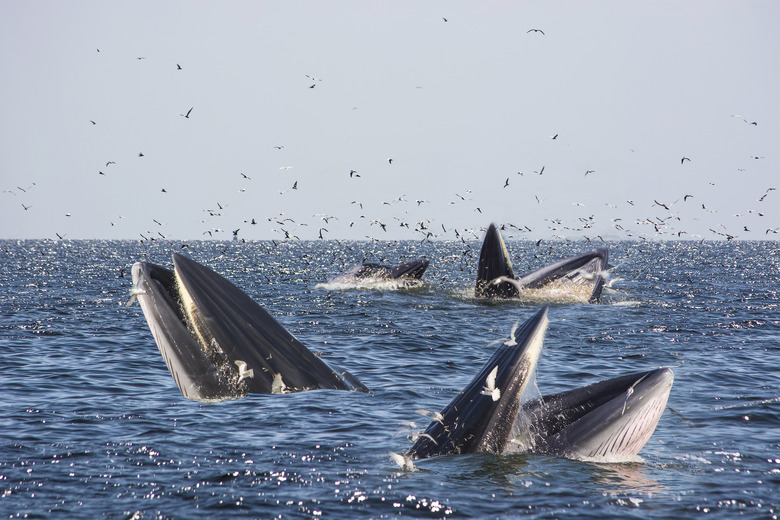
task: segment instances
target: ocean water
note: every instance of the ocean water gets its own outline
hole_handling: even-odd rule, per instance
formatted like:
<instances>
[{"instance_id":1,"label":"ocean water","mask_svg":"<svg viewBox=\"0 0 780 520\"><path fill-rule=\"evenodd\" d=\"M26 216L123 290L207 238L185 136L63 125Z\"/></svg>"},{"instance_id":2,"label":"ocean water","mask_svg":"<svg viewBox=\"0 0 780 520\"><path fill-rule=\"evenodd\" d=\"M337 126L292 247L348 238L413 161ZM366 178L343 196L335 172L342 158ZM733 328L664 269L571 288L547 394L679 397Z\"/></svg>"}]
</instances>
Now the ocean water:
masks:
<instances>
[{"instance_id":1,"label":"ocean water","mask_svg":"<svg viewBox=\"0 0 780 520\"><path fill-rule=\"evenodd\" d=\"M390 518L777 518L780 507L780 249L778 242L610 242L611 279L601 304L588 305L577 295L558 291L530 294L520 301L484 302L471 297L480 243L256 242L0 241L0 518ZM670 365L676 375L667 408L638 462L593 463L533 454L444 456L417 462L417 471L402 472L387 454L409 448L405 420L428 426L415 409L441 410L491 356L494 340L507 336L515 320L529 318L543 303L550 303L550 322L536 380L539 391L549 393L640 370ZM128 307L131 263L144 259L170 267L172 252L180 252L220 273L253 297L306 345L330 363L347 368L373 391L369 394L323 390L285 395L257 395L213 405L184 400L163 362L138 304ZM363 260L397 263L419 256L432 260L421 285L330 287L326 280ZM507 242L517 273L592 248L588 243L535 243Z\"/></svg>"}]
</instances>

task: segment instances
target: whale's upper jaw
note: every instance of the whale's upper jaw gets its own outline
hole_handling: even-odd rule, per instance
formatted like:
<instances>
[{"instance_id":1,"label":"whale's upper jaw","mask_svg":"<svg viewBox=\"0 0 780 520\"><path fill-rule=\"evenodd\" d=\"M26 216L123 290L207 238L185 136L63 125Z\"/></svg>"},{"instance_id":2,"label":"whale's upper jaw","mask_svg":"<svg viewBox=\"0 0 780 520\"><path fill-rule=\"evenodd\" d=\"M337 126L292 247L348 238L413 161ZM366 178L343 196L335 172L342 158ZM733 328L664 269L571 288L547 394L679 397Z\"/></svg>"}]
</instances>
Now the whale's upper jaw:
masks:
<instances>
[{"instance_id":1,"label":"whale's upper jaw","mask_svg":"<svg viewBox=\"0 0 780 520\"><path fill-rule=\"evenodd\" d=\"M508 282L492 283L496 279L503 277L511 279L515 276L506 246L500 233L495 224L491 223L486 232L480 253L477 270L477 278L475 288L475 297L514 297L518 295L518 290L514 284Z\"/></svg>"}]
</instances>

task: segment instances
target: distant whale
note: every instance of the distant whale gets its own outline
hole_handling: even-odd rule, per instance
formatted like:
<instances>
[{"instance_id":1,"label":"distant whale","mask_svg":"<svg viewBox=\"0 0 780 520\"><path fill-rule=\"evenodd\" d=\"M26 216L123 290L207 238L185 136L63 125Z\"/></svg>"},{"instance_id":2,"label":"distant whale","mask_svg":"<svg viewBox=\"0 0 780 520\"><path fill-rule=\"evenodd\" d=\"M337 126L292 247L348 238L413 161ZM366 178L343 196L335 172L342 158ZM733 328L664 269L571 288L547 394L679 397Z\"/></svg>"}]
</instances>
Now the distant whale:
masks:
<instances>
[{"instance_id":1,"label":"distant whale","mask_svg":"<svg viewBox=\"0 0 780 520\"><path fill-rule=\"evenodd\" d=\"M382 281L400 279L409 279L414 280L421 279L423 274L429 265L429 260L424 258L420 258L399 265L394 267L387 266L376 263L363 263L354 267L348 271L329 280L329 283L341 283L359 280L378 280Z\"/></svg>"},{"instance_id":2,"label":"distant whale","mask_svg":"<svg viewBox=\"0 0 780 520\"><path fill-rule=\"evenodd\" d=\"M369 390L348 372L335 370L310 351L249 296L223 277L204 266L179 254L173 254L174 272L149 262L139 262L132 266L133 287L132 294L137 297L160 352L184 397L197 401L208 402L237 398L252 393L284 393L314 389Z\"/></svg>"},{"instance_id":3,"label":"distant whale","mask_svg":"<svg viewBox=\"0 0 780 520\"><path fill-rule=\"evenodd\" d=\"M499 230L491 223L484 238L478 264L475 292L476 297L492 297L507 298L518 297L523 288L538 288L555 281L580 286L592 286L592 291L588 300L591 304L599 301L605 280L605 273L608 266L608 248L601 248L570 257L533 271L515 277L507 249Z\"/></svg>"},{"instance_id":4,"label":"distant whale","mask_svg":"<svg viewBox=\"0 0 780 520\"><path fill-rule=\"evenodd\" d=\"M483 452L501 453L509 451L526 451L578 459L626 457L635 456L649 440L664 410L673 382L673 372L664 368L618 377L573 390L545 396L522 403L522 396L536 368L548 322L548 308L544 307L522 325L513 330L510 338L501 345L476 376L436 417L403 458L407 461L448 454Z\"/></svg>"}]
</instances>

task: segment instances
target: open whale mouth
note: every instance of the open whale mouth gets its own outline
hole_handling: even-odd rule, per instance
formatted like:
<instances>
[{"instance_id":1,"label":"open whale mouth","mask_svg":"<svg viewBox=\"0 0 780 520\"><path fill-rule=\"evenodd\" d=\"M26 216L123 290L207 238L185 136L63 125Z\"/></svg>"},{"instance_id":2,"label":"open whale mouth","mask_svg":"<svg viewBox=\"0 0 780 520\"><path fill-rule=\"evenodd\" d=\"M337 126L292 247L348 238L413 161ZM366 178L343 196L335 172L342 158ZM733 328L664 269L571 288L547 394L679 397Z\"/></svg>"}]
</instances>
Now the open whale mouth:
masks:
<instances>
[{"instance_id":1,"label":"open whale mouth","mask_svg":"<svg viewBox=\"0 0 780 520\"><path fill-rule=\"evenodd\" d=\"M524 403L519 414L521 423L525 423L528 429L520 428L521 436L514 441L525 446L526 450L571 458L607 461L622 461L637 455L650 438L665 408L673 383L673 371L668 368L659 368L654 370L613 378L570 391L549 395Z\"/></svg>"},{"instance_id":2,"label":"open whale mouth","mask_svg":"<svg viewBox=\"0 0 780 520\"><path fill-rule=\"evenodd\" d=\"M451 453L490 452L502 452L511 439L513 425L519 409L521 396L531 378L541 352L544 336L548 322L548 308L544 307L521 326L514 329L511 335L496 351L472 381L442 410L440 419L433 421L408 452L406 456L416 459Z\"/></svg>"},{"instance_id":3,"label":"open whale mouth","mask_svg":"<svg viewBox=\"0 0 780 520\"><path fill-rule=\"evenodd\" d=\"M174 271L148 262L135 263L132 268L133 284L132 294L137 297L158 347L178 387L186 398L206 402L242 397L249 393L283 393L321 388L368 391L366 387L347 372L337 372L309 350L248 295L217 273L179 254L173 254Z\"/></svg>"},{"instance_id":4,"label":"open whale mouth","mask_svg":"<svg viewBox=\"0 0 780 520\"><path fill-rule=\"evenodd\" d=\"M420 258L402 264L391 269L390 278L402 278L421 279L429 264L429 260L424 258Z\"/></svg>"},{"instance_id":5,"label":"open whale mouth","mask_svg":"<svg viewBox=\"0 0 780 520\"><path fill-rule=\"evenodd\" d=\"M331 282L344 282L352 280L378 280L383 281L401 279L411 279L416 280L420 279L427 268L429 264L429 260L422 258L417 259L392 267L376 263L363 263L354 267L348 271L331 279Z\"/></svg>"},{"instance_id":6,"label":"open whale mouth","mask_svg":"<svg viewBox=\"0 0 780 520\"><path fill-rule=\"evenodd\" d=\"M525 288L534 289L543 287L554 283L564 287L588 288L590 292L587 299L591 304L599 301L608 273L608 248L601 248L570 257L515 277L508 251L498 228L491 223L486 233L480 253L478 264L475 296L480 297L517 298Z\"/></svg>"},{"instance_id":7,"label":"open whale mouth","mask_svg":"<svg viewBox=\"0 0 780 520\"><path fill-rule=\"evenodd\" d=\"M518 276L517 280L521 286L531 288L538 288L551 283L592 288L588 300L591 304L599 301L604 284L608 276L608 248L600 248L567 258L536 270Z\"/></svg>"},{"instance_id":8,"label":"open whale mouth","mask_svg":"<svg viewBox=\"0 0 780 520\"><path fill-rule=\"evenodd\" d=\"M508 340L504 341L475 377L435 418L405 456L409 461L444 454L517 451L541 453L570 458L606 461L624 461L638 453L650 439L665 408L673 383L673 372L667 367L606 380L583 387L530 400L523 400L523 393L534 376L548 322L545 306L521 326L515 326Z\"/></svg>"}]
</instances>

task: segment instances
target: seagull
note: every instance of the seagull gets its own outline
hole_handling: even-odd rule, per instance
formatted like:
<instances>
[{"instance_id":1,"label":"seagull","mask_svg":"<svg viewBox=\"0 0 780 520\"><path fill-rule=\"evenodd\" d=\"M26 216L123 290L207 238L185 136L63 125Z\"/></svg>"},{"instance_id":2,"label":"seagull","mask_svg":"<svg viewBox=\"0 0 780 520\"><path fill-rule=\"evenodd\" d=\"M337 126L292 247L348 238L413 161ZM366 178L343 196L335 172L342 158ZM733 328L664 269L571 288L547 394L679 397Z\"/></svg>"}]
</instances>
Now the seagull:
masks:
<instances>
[{"instance_id":1,"label":"seagull","mask_svg":"<svg viewBox=\"0 0 780 520\"><path fill-rule=\"evenodd\" d=\"M757 201L762 202L769 193L770 191L774 191L778 188L773 187L769 187L759 200Z\"/></svg>"},{"instance_id":2,"label":"seagull","mask_svg":"<svg viewBox=\"0 0 780 520\"><path fill-rule=\"evenodd\" d=\"M272 384L271 392L275 394L282 394L286 393L287 388L285 384L282 380L282 375L280 373L275 374L273 379Z\"/></svg>"},{"instance_id":3,"label":"seagull","mask_svg":"<svg viewBox=\"0 0 780 520\"><path fill-rule=\"evenodd\" d=\"M141 152L139 152L138 155L138 157L144 157L144 154Z\"/></svg>"},{"instance_id":4,"label":"seagull","mask_svg":"<svg viewBox=\"0 0 780 520\"><path fill-rule=\"evenodd\" d=\"M392 164L393 160L392 158L388 158L388 163L391 164Z\"/></svg>"},{"instance_id":5,"label":"seagull","mask_svg":"<svg viewBox=\"0 0 780 520\"><path fill-rule=\"evenodd\" d=\"M349 173L351 179L354 175L356 177L360 177L360 175L356 173L358 172L352 168Z\"/></svg>"},{"instance_id":6,"label":"seagull","mask_svg":"<svg viewBox=\"0 0 780 520\"><path fill-rule=\"evenodd\" d=\"M251 180L251 178L247 176L247 175L242 172L241 173L242 177L246 179Z\"/></svg>"},{"instance_id":7,"label":"seagull","mask_svg":"<svg viewBox=\"0 0 780 520\"><path fill-rule=\"evenodd\" d=\"M542 170L536 171L534 169L534 173L539 173L537 174L542 175L544 171L545 167L544 165L541 169Z\"/></svg>"},{"instance_id":8,"label":"seagull","mask_svg":"<svg viewBox=\"0 0 780 520\"><path fill-rule=\"evenodd\" d=\"M499 276L490 282L491 285L498 285L505 282L509 283L513 285L521 292L524 290L524 286L516 279L504 276ZM483 393L484 395L484 390Z\"/></svg>"},{"instance_id":9,"label":"seagull","mask_svg":"<svg viewBox=\"0 0 780 520\"><path fill-rule=\"evenodd\" d=\"M509 185L509 178L507 178L503 187L504 188L508 187Z\"/></svg>"},{"instance_id":10,"label":"seagull","mask_svg":"<svg viewBox=\"0 0 780 520\"><path fill-rule=\"evenodd\" d=\"M116 162L114 161L109 161L106 163L106 167L107 167L112 164L116 164Z\"/></svg>"},{"instance_id":11,"label":"seagull","mask_svg":"<svg viewBox=\"0 0 780 520\"><path fill-rule=\"evenodd\" d=\"M684 197L684 201L687 201L688 198L693 198L693 195L687 194Z\"/></svg>"},{"instance_id":12,"label":"seagull","mask_svg":"<svg viewBox=\"0 0 780 520\"><path fill-rule=\"evenodd\" d=\"M500 389L496 388L495 384L498 368L497 364L492 371L488 375L486 379L486 386L482 388L481 394L491 396L493 401L497 401L500 397L501 394Z\"/></svg>"},{"instance_id":13,"label":"seagull","mask_svg":"<svg viewBox=\"0 0 780 520\"><path fill-rule=\"evenodd\" d=\"M585 175L586 176L590 174L590 173L594 173L596 171L592 170L586 170Z\"/></svg>"},{"instance_id":14,"label":"seagull","mask_svg":"<svg viewBox=\"0 0 780 520\"><path fill-rule=\"evenodd\" d=\"M415 442L421 437L423 437L427 438L433 442L434 444L438 446L438 444L436 441L430 434L417 432L411 432L408 436L409 440L414 443Z\"/></svg>"},{"instance_id":15,"label":"seagull","mask_svg":"<svg viewBox=\"0 0 780 520\"><path fill-rule=\"evenodd\" d=\"M293 190L297 190L298 185L298 181L295 181L293 186L292 187Z\"/></svg>"},{"instance_id":16,"label":"seagull","mask_svg":"<svg viewBox=\"0 0 780 520\"><path fill-rule=\"evenodd\" d=\"M418 409L414 412L423 416L431 416L432 420L443 424L444 416L439 412L432 412L428 410L424 409Z\"/></svg>"},{"instance_id":17,"label":"seagull","mask_svg":"<svg viewBox=\"0 0 780 520\"><path fill-rule=\"evenodd\" d=\"M389 454L392 459L402 470L407 471L415 471L416 468L411 457L407 455L398 454L393 452L389 452Z\"/></svg>"},{"instance_id":18,"label":"seagull","mask_svg":"<svg viewBox=\"0 0 780 520\"><path fill-rule=\"evenodd\" d=\"M182 70L182 66L181 68L180 64L177 63L176 66L177 66L177 70Z\"/></svg>"},{"instance_id":19,"label":"seagull","mask_svg":"<svg viewBox=\"0 0 780 520\"><path fill-rule=\"evenodd\" d=\"M238 367L239 372L239 376L238 383L239 383L245 379L253 378L254 374L252 369L247 369L247 363L241 360L236 360L235 363Z\"/></svg>"},{"instance_id":20,"label":"seagull","mask_svg":"<svg viewBox=\"0 0 780 520\"><path fill-rule=\"evenodd\" d=\"M557 139L559 134L556 133L554 136L551 136L551 139L555 140Z\"/></svg>"},{"instance_id":21,"label":"seagull","mask_svg":"<svg viewBox=\"0 0 780 520\"><path fill-rule=\"evenodd\" d=\"M654 199L654 203L666 209L666 210L670 210L669 209L668 205L661 203Z\"/></svg>"},{"instance_id":22,"label":"seagull","mask_svg":"<svg viewBox=\"0 0 780 520\"><path fill-rule=\"evenodd\" d=\"M544 31L540 30L542 29L537 29L533 28L527 31L527 33L535 32L540 33L543 35L545 35Z\"/></svg>"},{"instance_id":23,"label":"seagull","mask_svg":"<svg viewBox=\"0 0 780 520\"><path fill-rule=\"evenodd\" d=\"M690 162L691 160L690 158L686 157L682 157L681 162L682 165L686 160Z\"/></svg>"},{"instance_id":24,"label":"seagull","mask_svg":"<svg viewBox=\"0 0 780 520\"><path fill-rule=\"evenodd\" d=\"M182 116L186 118L189 118L189 116L192 111L194 107L192 107L185 113L187 114L180 114L178 115Z\"/></svg>"}]
</instances>

